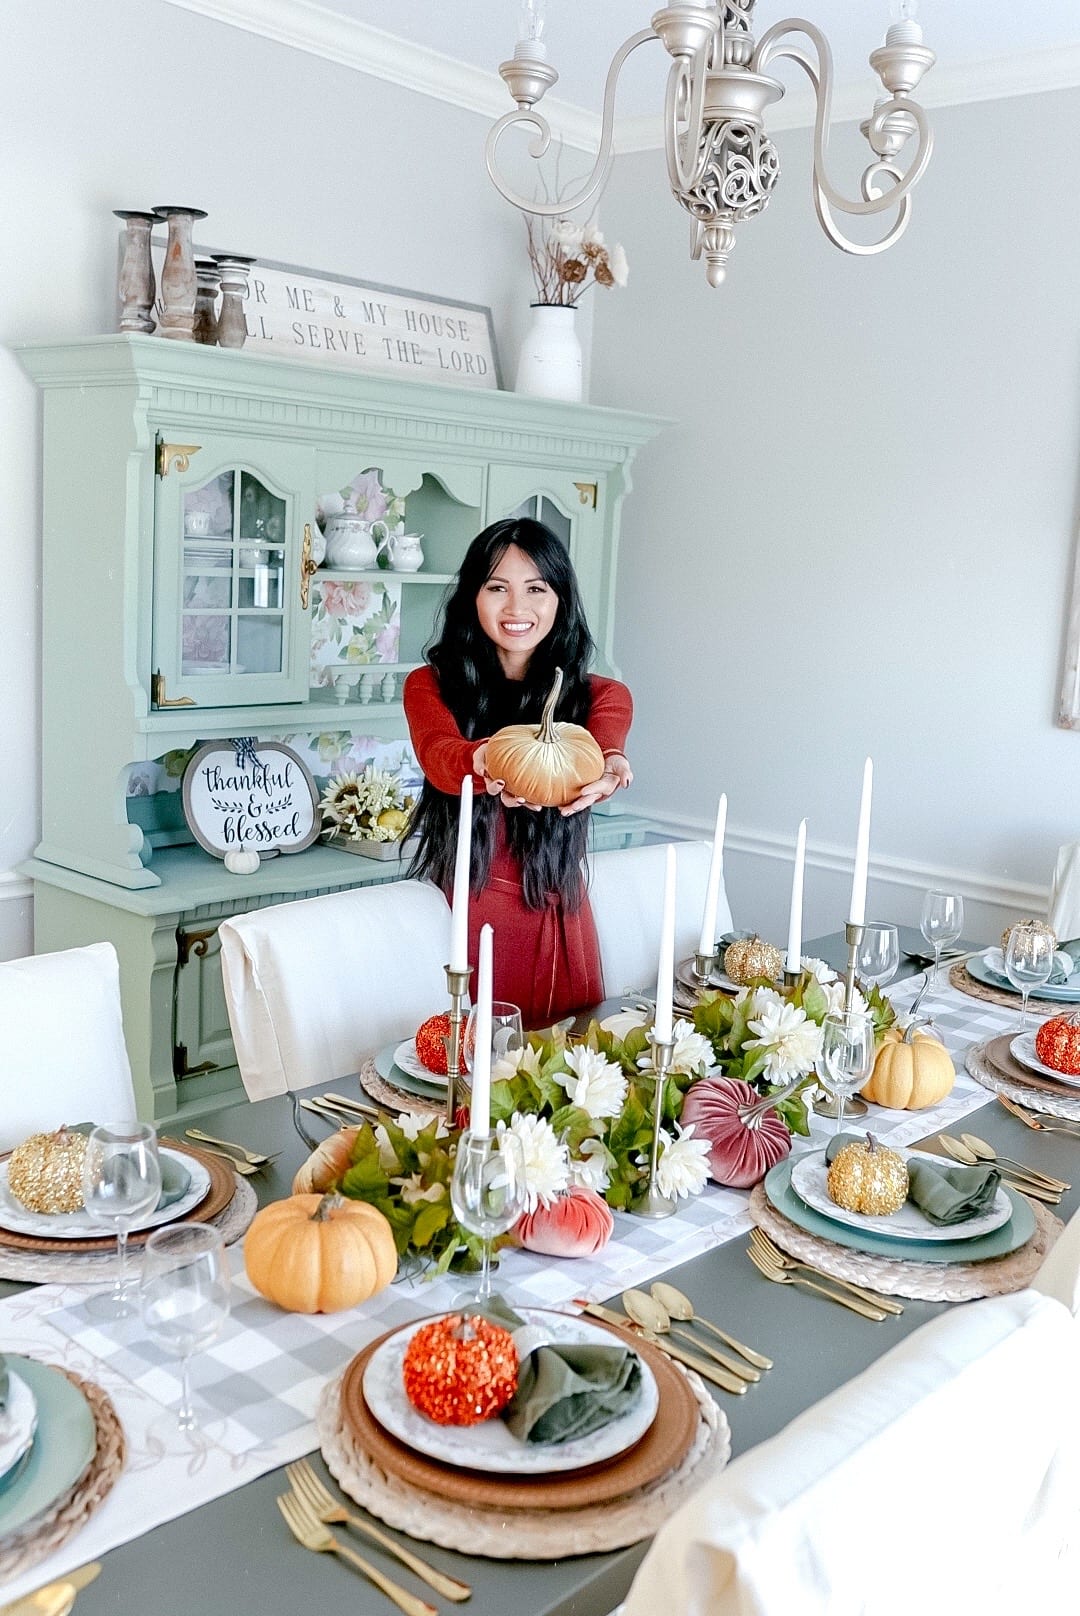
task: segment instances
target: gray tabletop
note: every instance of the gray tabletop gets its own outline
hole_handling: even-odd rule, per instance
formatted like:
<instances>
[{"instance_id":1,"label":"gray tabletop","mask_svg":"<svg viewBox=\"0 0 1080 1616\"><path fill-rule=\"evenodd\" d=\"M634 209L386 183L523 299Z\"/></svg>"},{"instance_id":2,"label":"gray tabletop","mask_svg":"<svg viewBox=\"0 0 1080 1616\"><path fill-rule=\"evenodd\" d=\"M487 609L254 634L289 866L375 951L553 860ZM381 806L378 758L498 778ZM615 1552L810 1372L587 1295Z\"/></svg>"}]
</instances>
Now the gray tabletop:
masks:
<instances>
[{"instance_id":1,"label":"gray tabletop","mask_svg":"<svg viewBox=\"0 0 1080 1616\"><path fill-rule=\"evenodd\" d=\"M109 1553L100 1579L78 1596L77 1616L198 1616L217 1616L231 1607L292 1616L297 1610L343 1606L361 1616L386 1616L394 1607L347 1567L324 1557L317 1563L291 1539L273 1501L287 1484L278 1469ZM775 1359L775 1368L743 1399L716 1392L730 1423L735 1456L774 1434L808 1406L855 1375L909 1333L942 1311L943 1305L906 1301L903 1317L874 1325L814 1295L766 1283L748 1261L741 1238L679 1267L670 1276L706 1314ZM647 1547L544 1564L474 1559L420 1544L424 1558L474 1585L474 1597L465 1608L476 1616L604 1616L621 1600ZM253 1180L262 1203L283 1197L307 1152L291 1126L291 1104L285 1097L224 1108L201 1121L211 1133L242 1139L251 1149L283 1152L270 1171ZM1077 1143L1058 1134L1036 1137L994 1103L970 1115L970 1127L1001 1149L1063 1178L1077 1178ZM841 965L836 939L821 939L806 948ZM1066 1219L1077 1206L1080 1187L1059 1208ZM420 1593L422 1587L402 1571L398 1579ZM392 1576L401 1569L386 1559ZM1 1295L20 1287L3 1285Z\"/></svg>"}]
</instances>

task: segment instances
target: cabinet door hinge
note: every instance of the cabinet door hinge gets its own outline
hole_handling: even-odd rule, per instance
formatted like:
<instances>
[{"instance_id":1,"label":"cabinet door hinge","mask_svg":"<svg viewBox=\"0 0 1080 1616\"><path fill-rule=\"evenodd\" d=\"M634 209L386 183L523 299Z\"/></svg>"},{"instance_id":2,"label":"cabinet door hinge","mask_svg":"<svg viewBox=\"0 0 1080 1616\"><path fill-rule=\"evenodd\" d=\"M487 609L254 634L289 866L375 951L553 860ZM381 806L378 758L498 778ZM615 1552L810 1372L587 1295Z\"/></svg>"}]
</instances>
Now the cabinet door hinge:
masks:
<instances>
[{"instance_id":1,"label":"cabinet door hinge","mask_svg":"<svg viewBox=\"0 0 1080 1616\"><path fill-rule=\"evenodd\" d=\"M186 472L189 468L191 455L200 452L201 445L167 443L159 437L156 444L156 473L161 478L166 477L174 464L178 472Z\"/></svg>"}]
</instances>

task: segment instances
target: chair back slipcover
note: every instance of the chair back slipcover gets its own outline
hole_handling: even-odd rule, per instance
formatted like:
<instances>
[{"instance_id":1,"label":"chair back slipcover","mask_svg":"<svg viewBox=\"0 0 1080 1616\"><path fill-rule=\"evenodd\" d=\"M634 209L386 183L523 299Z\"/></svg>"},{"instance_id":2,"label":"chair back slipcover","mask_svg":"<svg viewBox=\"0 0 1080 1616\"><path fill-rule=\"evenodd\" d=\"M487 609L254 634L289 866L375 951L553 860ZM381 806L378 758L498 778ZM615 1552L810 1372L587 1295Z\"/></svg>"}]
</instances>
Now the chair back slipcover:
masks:
<instances>
[{"instance_id":1,"label":"chair back slipcover","mask_svg":"<svg viewBox=\"0 0 1080 1616\"><path fill-rule=\"evenodd\" d=\"M1080 1403L1072 1389L1080 1357L1080 1326L1062 1304L1029 1290L952 1308L905 1339L857 1378L799 1416L779 1434L738 1458L662 1528L640 1569L624 1606L626 1616L910 1616L914 1612L1014 1616L1020 1611L1074 1608L1080 1516ZM793 1366L806 1346L794 1318L784 1357ZM766 1382L752 1395L768 1397Z\"/></svg>"},{"instance_id":2,"label":"chair back slipcover","mask_svg":"<svg viewBox=\"0 0 1080 1616\"><path fill-rule=\"evenodd\" d=\"M602 851L590 857L590 900L597 928L606 993L613 997L632 991L655 993L663 904L666 854L665 843L641 847ZM676 904L676 961L694 954L697 950L711 854L710 842L675 842L677 877ZM731 928L731 914L722 882L717 910L717 936Z\"/></svg>"},{"instance_id":3,"label":"chair back slipcover","mask_svg":"<svg viewBox=\"0 0 1080 1616\"><path fill-rule=\"evenodd\" d=\"M412 1034L423 1020L447 1006L445 966L449 945L449 906L438 888L418 881L398 881L264 908L231 919L220 926L222 973L228 1012L242 1079L249 1098L261 1098L318 1083L329 1083L359 1069L363 1057Z\"/></svg>"},{"instance_id":4,"label":"chair back slipcover","mask_svg":"<svg viewBox=\"0 0 1080 1616\"><path fill-rule=\"evenodd\" d=\"M136 1108L130 1066L123 1034L117 953L111 943L98 944L0 963L0 1149L9 1150L32 1133L87 1121L102 1123L135 1120Z\"/></svg>"},{"instance_id":5,"label":"chair back slipcover","mask_svg":"<svg viewBox=\"0 0 1080 1616\"><path fill-rule=\"evenodd\" d=\"M1034 1289L1059 1301L1076 1315L1080 1316L1080 1213L1075 1213L1047 1255L1033 1283Z\"/></svg>"},{"instance_id":6,"label":"chair back slipcover","mask_svg":"<svg viewBox=\"0 0 1080 1616\"><path fill-rule=\"evenodd\" d=\"M1048 909L1048 921L1061 943L1080 937L1080 841L1060 846L1052 880Z\"/></svg>"}]
</instances>

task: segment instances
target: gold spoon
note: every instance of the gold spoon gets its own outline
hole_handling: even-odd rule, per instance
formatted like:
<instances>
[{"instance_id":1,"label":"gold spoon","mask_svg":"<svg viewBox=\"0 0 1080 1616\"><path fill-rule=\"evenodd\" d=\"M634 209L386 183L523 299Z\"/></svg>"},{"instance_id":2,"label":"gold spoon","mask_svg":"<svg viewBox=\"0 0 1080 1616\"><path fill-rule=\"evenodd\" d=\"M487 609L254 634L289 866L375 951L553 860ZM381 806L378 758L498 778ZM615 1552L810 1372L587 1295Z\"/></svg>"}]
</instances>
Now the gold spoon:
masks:
<instances>
[{"instance_id":1,"label":"gold spoon","mask_svg":"<svg viewBox=\"0 0 1080 1616\"><path fill-rule=\"evenodd\" d=\"M622 1294L622 1302L626 1312L633 1321L655 1335L672 1335L690 1342L698 1352L702 1352L741 1380L755 1382L760 1379L760 1371L700 1342L688 1331L672 1327L671 1317L661 1303L651 1296L639 1290L630 1289Z\"/></svg>"},{"instance_id":2,"label":"gold spoon","mask_svg":"<svg viewBox=\"0 0 1080 1616\"><path fill-rule=\"evenodd\" d=\"M1004 1182L1032 1198L1058 1205L1061 1193L1054 1190L1039 1180L1013 1170L1002 1168ZM978 1156L966 1145L946 1134L938 1134L939 1143L947 1155L962 1165L974 1166L983 1164Z\"/></svg>"},{"instance_id":3,"label":"gold spoon","mask_svg":"<svg viewBox=\"0 0 1080 1616\"><path fill-rule=\"evenodd\" d=\"M1071 1184L1032 1168L1014 1158L998 1154L990 1144L978 1136L965 1132L960 1137L962 1143L980 1160L1008 1165L1035 1180L1043 1183L1051 1190L1063 1193L1071 1188Z\"/></svg>"},{"instance_id":4,"label":"gold spoon","mask_svg":"<svg viewBox=\"0 0 1080 1616\"><path fill-rule=\"evenodd\" d=\"M655 1282L650 1287L651 1296L663 1307L673 1319L698 1324L710 1330L729 1347L759 1369L768 1370L773 1367L773 1361L764 1355L742 1344L710 1321L697 1314L691 1301L684 1293L664 1282Z\"/></svg>"}]
</instances>

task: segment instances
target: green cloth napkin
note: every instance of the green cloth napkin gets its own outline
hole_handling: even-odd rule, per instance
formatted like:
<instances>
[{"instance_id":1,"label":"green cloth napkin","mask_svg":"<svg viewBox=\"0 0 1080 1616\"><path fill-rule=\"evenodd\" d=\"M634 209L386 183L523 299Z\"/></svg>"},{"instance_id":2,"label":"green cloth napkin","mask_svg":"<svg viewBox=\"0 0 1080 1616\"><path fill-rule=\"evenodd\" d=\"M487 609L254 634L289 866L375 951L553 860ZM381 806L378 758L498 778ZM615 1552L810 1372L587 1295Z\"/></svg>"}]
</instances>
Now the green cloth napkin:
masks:
<instances>
[{"instance_id":1,"label":"green cloth napkin","mask_svg":"<svg viewBox=\"0 0 1080 1616\"><path fill-rule=\"evenodd\" d=\"M927 1160L908 1158L909 1187L908 1198L935 1226L950 1226L964 1222L987 1211L995 1198L1000 1182L1000 1173L992 1166L937 1165ZM833 1137L826 1150L826 1164L831 1163L838 1151L847 1144L865 1141L865 1135L845 1134Z\"/></svg>"},{"instance_id":2,"label":"green cloth napkin","mask_svg":"<svg viewBox=\"0 0 1080 1616\"><path fill-rule=\"evenodd\" d=\"M534 1347L520 1362L517 1391L501 1416L517 1439L530 1443L560 1444L583 1437L621 1416L636 1404L641 1394L641 1363L633 1350L616 1345L549 1343ZM497 1297L485 1308L485 1317L513 1331L524 1327L524 1321Z\"/></svg>"}]
</instances>

